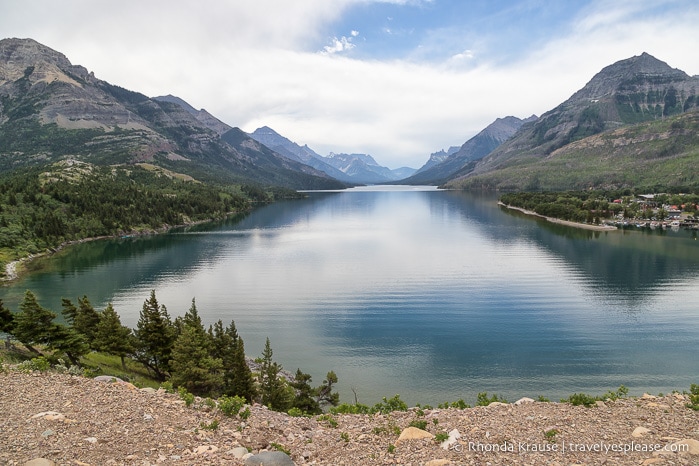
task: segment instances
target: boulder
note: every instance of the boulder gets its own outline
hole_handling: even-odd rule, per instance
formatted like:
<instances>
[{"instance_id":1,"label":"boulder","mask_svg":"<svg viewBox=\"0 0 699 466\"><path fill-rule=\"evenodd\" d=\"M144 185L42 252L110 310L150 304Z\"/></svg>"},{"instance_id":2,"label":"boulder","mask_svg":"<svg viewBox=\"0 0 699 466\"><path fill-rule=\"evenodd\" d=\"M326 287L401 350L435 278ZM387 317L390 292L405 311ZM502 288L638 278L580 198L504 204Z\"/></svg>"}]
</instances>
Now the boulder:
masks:
<instances>
[{"instance_id":1,"label":"boulder","mask_svg":"<svg viewBox=\"0 0 699 466\"><path fill-rule=\"evenodd\" d=\"M295 466L294 461L285 453L278 451L264 451L266 452L261 452L246 459L244 463L245 466Z\"/></svg>"},{"instance_id":2,"label":"boulder","mask_svg":"<svg viewBox=\"0 0 699 466\"><path fill-rule=\"evenodd\" d=\"M403 441L421 439L429 438L433 438L434 435L426 431L413 426L410 426L403 430L398 438L395 443L398 444Z\"/></svg>"}]
</instances>

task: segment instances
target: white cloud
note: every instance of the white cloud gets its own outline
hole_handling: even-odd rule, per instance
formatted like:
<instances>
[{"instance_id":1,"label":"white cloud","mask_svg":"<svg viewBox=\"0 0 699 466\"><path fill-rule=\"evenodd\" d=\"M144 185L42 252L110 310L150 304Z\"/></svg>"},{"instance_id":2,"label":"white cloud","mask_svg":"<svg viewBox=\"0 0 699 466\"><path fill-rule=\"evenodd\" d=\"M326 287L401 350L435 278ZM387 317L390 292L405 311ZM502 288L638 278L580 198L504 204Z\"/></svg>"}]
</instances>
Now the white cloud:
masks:
<instances>
[{"instance_id":1,"label":"white cloud","mask_svg":"<svg viewBox=\"0 0 699 466\"><path fill-rule=\"evenodd\" d=\"M345 56L362 25L323 48L329 25L339 20L347 7L363 0L247 0L194 4L190 2L156 0L145 2L126 0L111 8L91 0L24 0L2 10L0 29L9 37L31 37L67 55L70 60L95 72L97 77L147 95L176 94L198 108L203 107L226 122L249 131L266 124L295 141L326 155L329 151L372 153L380 163L394 168L402 165L421 166L431 152L464 142L497 117L512 115L522 117L545 112L570 96L604 66L645 51L691 74L699 73L694 50L699 42L699 8L691 1L663 12L650 2L593 1L563 34L503 65L495 50L462 43L461 52L439 62L423 60L418 54L408 60L356 60Z\"/></svg>"},{"instance_id":2,"label":"white cloud","mask_svg":"<svg viewBox=\"0 0 699 466\"><path fill-rule=\"evenodd\" d=\"M339 39L336 37L331 40L331 45L323 47L324 53L328 54L332 54L347 51L352 49L356 46L352 42L352 38L348 38L344 36Z\"/></svg>"}]
</instances>

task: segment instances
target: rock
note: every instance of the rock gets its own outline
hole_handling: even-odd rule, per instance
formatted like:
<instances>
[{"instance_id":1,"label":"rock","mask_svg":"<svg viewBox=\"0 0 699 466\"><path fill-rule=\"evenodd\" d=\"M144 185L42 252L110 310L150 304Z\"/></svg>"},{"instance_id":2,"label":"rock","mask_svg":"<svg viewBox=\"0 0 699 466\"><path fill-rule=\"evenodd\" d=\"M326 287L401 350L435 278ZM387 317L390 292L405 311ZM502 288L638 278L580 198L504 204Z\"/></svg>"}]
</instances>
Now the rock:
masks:
<instances>
[{"instance_id":1,"label":"rock","mask_svg":"<svg viewBox=\"0 0 699 466\"><path fill-rule=\"evenodd\" d=\"M201 445L196 448L193 452L196 455L208 455L217 452L219 448L213 445Z\"/></svg>"},{"instance_id":2,"label":"rock","mask_svg":"<svg viewBox=\"0 0 699 466\"><path fill-rule=\"evenodd\" d=\"M244 447L241 446L239 447L234 448L228 452L234 456L234 457L238 459L242 459L248 452L248 450Z\"/></svg>"},{"instance_id":3,"label":"rock","mask_svg":"<svg viewBox=\"0 0 699 466\"><path fill-rule=\"evenodd\" d=\"M644 427L640 426L636 428L635 428L633 432L632 433L632 437L638 438L641 437L650 432L650 430Z\"/></svg>"},{"instance_id":4,"label":"rock","mask_svg":"<svg viewBox=\"0 0 699 466\"><path fill-rule=\"evenodd\" d=\"M604 407L606 406L604 402L605 401L598 400L594 402L597 407Z\"/></svg>"},{"instance_id":5,"label":"rock","mask_svg":"<svg viewBox=\"0 0 699 466\"><path fill-rule=\"evenodd\" d=\"M93 437L89 437L84 439L83 440L89 443L94 444L98 442L97 438Z\"/></svg>"},{"instance_id":6,"label":"rock","mask_svg":"<svg viewBox=\"0 0 699 466\"><path fill-rule=\"evenodd\" d=\"M56 433L53 430L49 429L48 429L41 434L41 435L43 438L47 438Z\"/></svg>"},{"instance_id":7,"label":"rock","mask_svg":"<svg viewBox=\"0 0 699 466\"><path fill-rule=\"evenodd\" d=\"M398 438L395 443L398 444L403 441L428 438L432 438L435 436L428 432L423 430L416 427L410 426L403 430Z\"/></svg>"},{"instance_id":8,"label":"rock","mask_svg":"<svg viewBox=\"0 0 699 466\"><path fill-rule=\"evenodd\" d=\"M424 465L427 466L446 466L452 464L450 460L446 459L437 459L429 461Z\"/></svg>"},{"instance_id":9,"label":"rock","mask_svg":"<svg viewBox=\"0 0 699 466\"><path fill-rule=\"evenodd\" d=\"M120 383L124 383L124 381L123 380L119 378L114 376L100 375L101 376L97 376L93 379L100 382L113 383L119 382Z\"/></svg>"},{"instance_id":10,"label":"rock","mask_svg":"<svg viewBox=\"0 0 699 466\"><path fill-rule=\"evenodd\" d=\"M50 421L54 421L65 420L65 416L62 414L58 412L52 411L45 411L47 412L43 412L35 414L31 419L43 418Z\"/></svg>"},{"instance_id":11,"label":"rock","mask_svg":"<svg viewBox=\"0 0 699 466\"><path fill-rule=\"evenodd\" d=\"M508 406L508 404L507 403L499 402L492 402L486 406L488 407L486 408L494 408L502 406Z\"/></svg>"},{"instance_id":12,"label":"rock","mask_svg":"<svg viewBox=\"0 0 699 466\"><path fill-rule=\"evenodd\" d=\"M56 466L55 462L51 460L43 458L35 458L23 464L23 466Z\"/></svg>"},{"instance_id":13,"label":"rock","mask_svg":"<svg viewBox=\"0 0 699 466\"><path fill-rule=\"evenodd\" d=\"M653 453L654 456L663 455L670 455L679 454L686 455L699 456L699 441L692 439L683 439L675 442L667 446L663 449Z\"/></svg>"},{"instance_id":14,"label":"rock","mask_svg":"<svg viewBox=\"0 0 699 466\"><path fill-rule=\"evenodd\" d=\"M518 405L519 405L527 403L531 403L535 402L535 400L527 397L524 397L518 400L513 404Z\"/></svg>"},{"instance_id":15,"label":"rock","mask_svg":"<svg viewBox=\"0 0 699 466\"><path fill-rule=\"evenodd\" d=\"M649 393L644 393L640 398L640 399L645 400L653 400L657 399L657 397L653 395L647 394Z\"/></svg>"},{"instance_id":16,"label":"rock","mask_svg":"<svg viewBox=\"0 0 699 466\"><path fill-rule=\"evenodd\" d=\"M154 388L150 387L147 387L140 389L140 391L151 394L155 394L157 392Z\"/></svg>"},{"instance_id":17,"label":"rock","mask_svg":"<svg viewBox=\"0 0 699 466\"><path fill-rule=\"evenodd\" d=\"M278 451L265 451L247 458L244 463L245 466L295 466L294 461L285 453Z\"/></svg>"},{"instance_id":18,"label":"rock","mask_svg":"<svg viewBox=\"0 0 699 466\"><path fill-rule=\"evenodd\" d=\"M687 453L693 456L699 456L699 441L694 439L683 439L672 444L673 447L678 447L674 449L681 453Z\"/></svg>"},{"instance_id":19,"label":"rock","mask_svg":"<svg viewBox=\"0 0 699 466\"><path fill-rule=\"evenodd\" d=\"M456 444L461 435L457 429L454 429L447 434L449 435L448 439L441 443L440 445L444 450L448 450L452 445Z\"/></svg>"}]
</instances>

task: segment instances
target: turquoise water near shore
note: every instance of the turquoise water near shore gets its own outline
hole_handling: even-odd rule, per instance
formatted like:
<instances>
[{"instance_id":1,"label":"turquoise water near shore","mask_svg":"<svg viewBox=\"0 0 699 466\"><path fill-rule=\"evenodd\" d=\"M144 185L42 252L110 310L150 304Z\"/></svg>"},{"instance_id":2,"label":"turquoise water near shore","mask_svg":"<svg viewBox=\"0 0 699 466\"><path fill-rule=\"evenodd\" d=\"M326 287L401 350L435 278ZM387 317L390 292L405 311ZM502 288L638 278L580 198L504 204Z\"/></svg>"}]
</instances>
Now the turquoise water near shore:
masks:
<instances>
[{"instance_id":1,"label":"turquoise water near shore","mask_svg":"<svg viewBox=\"0 0 699 466\"><path fill-rule=\"evenodd\" d=\"M98 308L111 301L125 324L135 327L141 306L153 288L173 316L184 314L194 296L205 324L234 319L250 356L260 355L266 337L270 337L275 358L290 372L300 366L318 384L329 369L337 372L342 400L371 404L398 393L410 403L436 404L461 398L473 403L478 392L498 393L512 401L520 397L544 395L554 400L578 392L600 394L624 384L634 393L682 390L699 381L699 242L694 231L627 231L595 232L551 224L497 206L495 196L400 187L375 187L336 192L315 192L305 200L276 203L222 223L199 226L158 236L97 241L74 246L31 265L37 270L0 290L0 298L14 310L25 289L35 291L43 305L59 312L61 297L77 298L85 293Z\"/></svg>"}]
</instances>

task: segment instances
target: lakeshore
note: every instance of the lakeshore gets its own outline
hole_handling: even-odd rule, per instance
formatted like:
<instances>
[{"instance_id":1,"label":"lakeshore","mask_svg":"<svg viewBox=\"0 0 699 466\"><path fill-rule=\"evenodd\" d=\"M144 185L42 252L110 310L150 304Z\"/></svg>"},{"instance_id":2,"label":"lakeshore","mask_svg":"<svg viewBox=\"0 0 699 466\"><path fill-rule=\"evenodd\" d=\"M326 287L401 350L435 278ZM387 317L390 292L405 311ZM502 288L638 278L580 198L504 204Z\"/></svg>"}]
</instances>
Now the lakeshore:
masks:
<instances>
[{"instance_id":1,"label":"lakeshore","mask_svg":"<svg viewBox=\"0 0 699 466\"><path fill-rule=\"evenodd\" d=\"M597 231L615 231L619 229L611 225L598 225L575 222L545 216L538 213L514 206L508 205L498 200L498 205L505 207L505 208L518 211L526 215L532 216L544 219L552 223L583 229Z\"/></svg>"}]
</instances>

